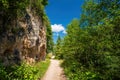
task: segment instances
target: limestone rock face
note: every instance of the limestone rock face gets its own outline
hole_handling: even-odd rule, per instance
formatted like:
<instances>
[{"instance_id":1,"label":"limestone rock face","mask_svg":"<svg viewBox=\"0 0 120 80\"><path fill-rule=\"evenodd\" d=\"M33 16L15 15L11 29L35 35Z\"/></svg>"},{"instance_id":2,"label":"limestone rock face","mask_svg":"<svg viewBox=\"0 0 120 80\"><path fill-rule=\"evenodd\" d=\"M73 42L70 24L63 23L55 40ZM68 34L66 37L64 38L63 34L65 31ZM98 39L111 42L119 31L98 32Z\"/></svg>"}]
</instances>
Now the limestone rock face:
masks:
<instances>
[{"instance_id":1,"label":"limestone rock face","mask_svg":"<svg viewBox=\"0 0 120 80\"><path fill-rule=\"evenodd\" d=\"M33 10L27 9L26 8L26 13L24 17L20 18L19 18L15 21L13 21L11 25L9 25L13 27L9 30L5 32L0 35L0 58L2 61L4 65L17 64L15 63L19 64L21 61L25 61L30 64L41 60L44 60L46 55L46 27L44 25L41 17L36 15L31 11ZM2 24L2 19L0 19L0 23Z\"/></svg>"}]
</instances>

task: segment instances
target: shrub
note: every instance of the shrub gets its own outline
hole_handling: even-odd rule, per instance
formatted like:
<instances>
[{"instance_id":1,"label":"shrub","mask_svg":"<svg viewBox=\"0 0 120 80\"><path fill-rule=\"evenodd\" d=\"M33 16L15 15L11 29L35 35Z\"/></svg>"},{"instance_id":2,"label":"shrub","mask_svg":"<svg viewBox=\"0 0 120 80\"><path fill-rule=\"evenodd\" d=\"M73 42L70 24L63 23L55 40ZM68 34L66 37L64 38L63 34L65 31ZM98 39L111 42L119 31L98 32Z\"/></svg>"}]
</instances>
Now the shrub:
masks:
<instances>
[{"instance_id":1,"label":"shrub","mask_svg":"<svg viewBox=\"0 0 120 80\"><path fill-rule=\"evenodd\" d=\"M0 65L0 79L5 80L37 80L43 76L47 69L49 65L50 61L48 60L47 60L43 62L39 62L34 65L29 65L25 63L20 64L22 65L17 65L5 67L1 64Z\"/></svg>"}]
</instances>

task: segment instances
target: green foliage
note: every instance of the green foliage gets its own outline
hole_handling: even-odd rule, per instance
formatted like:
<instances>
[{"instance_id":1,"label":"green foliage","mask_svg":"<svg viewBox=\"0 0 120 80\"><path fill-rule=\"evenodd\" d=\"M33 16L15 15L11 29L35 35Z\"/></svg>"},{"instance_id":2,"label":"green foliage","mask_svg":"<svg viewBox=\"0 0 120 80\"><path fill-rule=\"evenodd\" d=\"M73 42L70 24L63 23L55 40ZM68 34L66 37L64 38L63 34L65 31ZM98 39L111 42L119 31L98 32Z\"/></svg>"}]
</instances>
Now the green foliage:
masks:
<instances>
[{"instance_id":1,"label":"green foliage","mask_svg":"<svg viewBox=\"0 0 120 80\"><path fill-rule=\"evenodd\" d=\"M69 80L119 80L120 78L119 76L120 72L120 49L119 51L120 43L119 45L120 39L119 41L120 35L120 30L119 32L120 25L119 19L120 21L120 11L119 13L120 8L119 4L119 0L112 1L108 0L101 0L98 2L97 0L93 1L94 0L88 0L87 2L86 0L83 6L83 14L81 15L80 22L78 20L74 20L68 25L67 30L67 34L62 42L62 46L61 48L63 56L64 61L62 65L64 67L65 73L68 76Z\"/></svg>"},{"instance_id":2,"label":"green foliage","mask_svg":"<svg viewBox=\"0 0 120 80\"><path fill-rule=\"evenodd\" d=\"M44 9L47 4L48 4L48 0L31 0L30 2L31 10L32 8L35 12L34 13L41 17L43 21L43 25L44 24L48 21L48 19L45 13Z\"/></svg>"},{"instance_id":3,"label":"green foliage","mask_svg":"<svg viewBox=\"0 0 120 80\"><path fill-rule=\"evenodd\" d=\"M5 80L3 79L7 79L8 75L7 77L7 72L5 70L4 65L3 67L0 61L0 79Z\"/></svg>"},{"instance_id":4,"label":"green foliage","mask_svg":"<svg viewBox=\"0 0 120 80\"><path fill-rule=\"evenodd\" d=\"M60 36L58 36L57 42L54 47L54 52L57 59L62 59L63 57L61 50L62 51L61 49L62 45Z\"/></svg>"},{"instance_id":5,"label":"green foliage","mask_svg":"<svg viewBox=\"0 0 120 80\"><path fill-rule=\"evenodd\" d=\"M28 7L29 0L22 0L18 1L14 0L10 1L11 0L0 0L1 7L6 10L7 9L14 8L12 9L21 9L26 8L27 5ZM12 6L12 4L13 4L13 5ZM15 7L16 7L17 8L15 8Z\"/></svg>"},{"instance_id":6,"label":"green foliage","mask_svg":"<svg viewBox=\"0 0 120 80\"><path fill-rule=\"evenodd\" d=\"M23 79L23 80L33 80L33 79L36 80L36 79L35 77L34 74L37 74L38 72L37 72L37 68L34 67L23 63L21 66L17 66L17 67L11 69L14 70L14 72L9 74L11 76L9 77L12 80L12 79L15 80L18 79L18 80L22 80ZM15 70L14 69L15 69Z\"/></svg>"},{"instance_id":7,"label":"green foliage","mask_svg":"<svg viewBox=\"0 0 120 80\"><path fill-rule=\"evenodd\" d=\"M16 25L14 26L13 25L14 24L16 24L18 19L20 19L24 17L26 13L26 8L30 8L30 9L34 10L33 13L34 14L39 16L42 20L44 25L45 25L45 23L47 20L46 15L44 9L47 4L48 4L48 0L0 0L0 6L1 4L0 10L0 14L1 12L0 16L2 20L2 26L0 26L0 34L8 31L9 30L11 30L11 28L15 27L16 27ZM14 27L11 27L10 26L12 26L11 25ZM8 29L8 26L10 28Z\"/></svg>"},{"instance_id":8,"label":"green foliage","mask_svg":"<svg viewBox=\"0 0 120 80\"><path fill-rule=\"evenodd\" d=\"M47 53L49 53L53 52L53 46L54 44L52 36L53 38L53 36L50 23L48 17L46 17L45 21L46 19L45 23L46 27L46 31L47 43Z\"/></svg>"},{"instance_id":9,"label":"green foliage","mask_svg":"<svg viewBox=\"0 0 120 80\"><path fill-rule=\"evenodd\" d=\"M5 80L37 80L42 77L45 73L50 63L50 62L51 61L47 60L44 62L40 62L34 65L29 65L25 63L23 63L19 66L17 65L5 67L1 65L3 64L0 65L0 79Z\"/></svg>"}]
</instances>

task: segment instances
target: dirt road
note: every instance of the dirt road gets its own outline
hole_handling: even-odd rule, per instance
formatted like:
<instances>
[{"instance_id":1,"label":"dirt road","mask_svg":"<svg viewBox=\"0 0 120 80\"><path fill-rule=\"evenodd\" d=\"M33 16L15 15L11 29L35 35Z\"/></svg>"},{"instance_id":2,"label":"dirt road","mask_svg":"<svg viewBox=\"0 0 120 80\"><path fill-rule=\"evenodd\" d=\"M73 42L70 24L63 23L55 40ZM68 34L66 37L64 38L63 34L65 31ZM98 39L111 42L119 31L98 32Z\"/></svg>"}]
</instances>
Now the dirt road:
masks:
<instances>
[{"instance_id":1,"label":"dirt road","mask_svg":"<svg viewBox=\"0 0 120 80\"><path fill-rule=\"evenodd\" d=\"M51 63L46 73L42 79L40 80L67 80L64 74L63 70L60 66L60 64L59 60L51 60Z\"/></svg>"}]
</instances>

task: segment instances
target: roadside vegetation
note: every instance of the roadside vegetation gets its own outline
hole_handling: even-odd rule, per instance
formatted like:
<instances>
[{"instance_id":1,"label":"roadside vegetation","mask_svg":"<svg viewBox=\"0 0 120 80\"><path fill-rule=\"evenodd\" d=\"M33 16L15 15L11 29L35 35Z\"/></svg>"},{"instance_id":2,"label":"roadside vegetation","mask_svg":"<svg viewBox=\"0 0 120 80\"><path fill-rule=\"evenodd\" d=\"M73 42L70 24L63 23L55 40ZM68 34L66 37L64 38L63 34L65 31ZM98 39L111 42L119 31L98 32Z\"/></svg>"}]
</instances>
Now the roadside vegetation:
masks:
<instances>
[{"instance_id":1,"label":"roadside vegetation","mask_svg":"<svg viewBox=\"0 0 120 80\"><path fill-rule=\"evenodd\" d=\"M85 0L85 1L82 7L82 13L79 20L77 19L73 19L69 25L68 23L67 30L67 35L62 39L58 38L57 42L55 46L55 52L58 59L63 59L64 61L62 65L67 76L69 80L119 80L120 78L119 73L120 75L120 48L119 50L120 44L120 1L118 0L98 0L100 1L94 0Z\"/></svg>"},{"instance_id":2,"label":"roadside vegetation","mask_svg":"<svg viewBox=\"0 0 120 80\"><path fill-rule=\"evenodd\" d=\"M49 59L45 59L47 60L43 61L33 64L35 65L31 65L24 63L23 63L20 65L7 66L7 67L2 66L2 64L0 64L0 79L3 80L37 80L41 78L41 76L42 78L48 68L49 64L50 64L50 60Z\"/></svg>"}]
</instances>

